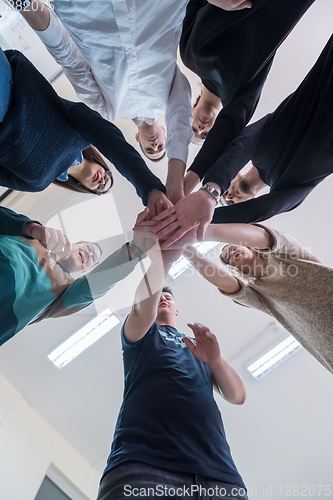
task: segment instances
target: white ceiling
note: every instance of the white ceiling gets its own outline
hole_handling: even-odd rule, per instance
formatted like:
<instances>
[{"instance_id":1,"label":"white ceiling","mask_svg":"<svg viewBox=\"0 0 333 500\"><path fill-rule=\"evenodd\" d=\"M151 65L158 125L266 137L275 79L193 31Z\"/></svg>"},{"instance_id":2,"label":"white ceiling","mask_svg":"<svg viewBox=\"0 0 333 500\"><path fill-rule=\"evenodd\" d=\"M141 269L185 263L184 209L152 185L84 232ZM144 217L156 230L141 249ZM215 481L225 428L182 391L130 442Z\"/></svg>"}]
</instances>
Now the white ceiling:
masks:
<instances>
[{"instance_id":1,"label":"white ceiling","mask_svg":"<svg viewBox=\"0 0 333 500\"><path fill-rule=\"evenodd\" d=\"M284 332L269 325L271 318L258 312L236 305L190 270L174 281L170 279L180 312L178 328L186 333L188 321L201 322L218 335L223 355L240 373L246 385L248 397L244 406L236 407L218 399L235 461L249 488L257 488L256 498L264 498L263 489L272 486L272 499L280 496L279 485L308 485L331 484L333 459L330 428L333 418L333 377L303 349L260 382L253 380L243 366L285 336ZM60 371L46 357L51 351L105 305L109 304L121 319L126 316L140 273L136 271L129 279L119 285L104 298L80 314L62 319L52 320L29 327L0 349L1 372L23 395L32 406L95 468L102 473L109 452L114 426L122 398L123 382L122 360L118 327ZM332 32L333 0L317 0L279 50L264 90L255 118L259 118L274 109L285 96L295 89L315 61ZM302 205L293 212L275 217L268 222L270 226L290 233L304 245L308 247L328 265L333 266L331 221L333 182L332 175L318 186ZM116 182L111 194L106 195L110 208L76 220L75 233L82 226L82 239L88 239L97 217L104 222L105 237L111 236L113 199L117 207L119 219L117 225L125 233L129 230L142 206L132 187L116 173ZM45 222L53 214L60 195L59 190L50 188L46 195L28 195L13 201L11 207ZM124 238L119 228L111 240L101 242L104 249L116 248ZM135 128L133 123L117 120L129 142L133 142ZM62 196L62 204L69 205L86 202L85 195ZM166 161L159 163L148 162L152 170L165 181ZM61 95L72 96L62 77L55 83ZM190 76L193 89L197 92L197 78ZM199 146L191 146L191 158L195 156ZM68 231L72 223L68 222Z\"/></svg>"}]
</instances>

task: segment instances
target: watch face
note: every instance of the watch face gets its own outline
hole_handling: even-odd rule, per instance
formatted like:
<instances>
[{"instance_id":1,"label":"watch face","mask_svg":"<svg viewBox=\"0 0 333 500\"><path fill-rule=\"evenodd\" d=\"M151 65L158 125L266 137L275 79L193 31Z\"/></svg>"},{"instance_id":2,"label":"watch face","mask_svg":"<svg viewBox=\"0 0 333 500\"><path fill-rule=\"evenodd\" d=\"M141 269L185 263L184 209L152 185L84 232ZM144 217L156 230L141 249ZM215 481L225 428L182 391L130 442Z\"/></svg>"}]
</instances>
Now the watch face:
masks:
<instances>
[{"instance_id":1,"label":"watch face","mask_svg":"<svg viewBox=\"0 0 333 500\"><path fill-rule=\"evenodd\" d=\"M216 202L216 204L218 204L220 200L220 195L216 189L208 185L205 185L200 188L204 190L205 190L211 194L214 198Z\"/></svg>"}]
</instances>

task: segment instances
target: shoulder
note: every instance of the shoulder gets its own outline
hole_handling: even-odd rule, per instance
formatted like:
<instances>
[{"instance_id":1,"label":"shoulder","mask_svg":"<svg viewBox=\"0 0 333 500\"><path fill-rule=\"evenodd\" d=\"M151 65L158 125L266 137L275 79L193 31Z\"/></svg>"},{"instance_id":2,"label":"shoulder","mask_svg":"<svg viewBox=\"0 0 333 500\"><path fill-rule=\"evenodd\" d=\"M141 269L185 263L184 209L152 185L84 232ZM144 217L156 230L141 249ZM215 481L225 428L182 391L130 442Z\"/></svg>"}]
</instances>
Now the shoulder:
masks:
<instances>
[{"instance_id":1,"label":"shoulder","mask_svg":"<svg viewBox=\"0 0 333 500\"><path fill-rule=\"evenodd\" d=\"M123 324L121 330L121 336L122 348L125 350L130 349L143 343L149 337L158 334L159 328L164 328L162 327L158 327L158 325L154 322L144 335L138 340L133 342L129 340L126 336L125 331L126 324L128 317L128 315Z\"/></svg>"}]
</instances>

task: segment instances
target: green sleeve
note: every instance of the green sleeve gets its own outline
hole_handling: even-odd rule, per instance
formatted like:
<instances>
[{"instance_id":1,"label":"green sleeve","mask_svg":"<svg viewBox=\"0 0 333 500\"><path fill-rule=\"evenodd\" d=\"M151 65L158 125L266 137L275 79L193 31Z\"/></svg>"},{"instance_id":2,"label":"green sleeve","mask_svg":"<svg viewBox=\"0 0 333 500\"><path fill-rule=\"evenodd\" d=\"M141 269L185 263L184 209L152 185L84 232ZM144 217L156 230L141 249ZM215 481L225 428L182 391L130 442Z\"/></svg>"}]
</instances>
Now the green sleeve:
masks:
<instances>
[{"instance_id":1,"label":"green sleeve","mask_svg":"<svg viewBox=\"0 0 333 500\"><path fill-rule=\"evenodd\" d=\"M26 223L30 222L34 222L40 224L39 221L32 220L28 217L24 215L17 213L5 207L0 207L0 235L19 236L23 236L23 228Z\"/></svg>"}]
</instances>

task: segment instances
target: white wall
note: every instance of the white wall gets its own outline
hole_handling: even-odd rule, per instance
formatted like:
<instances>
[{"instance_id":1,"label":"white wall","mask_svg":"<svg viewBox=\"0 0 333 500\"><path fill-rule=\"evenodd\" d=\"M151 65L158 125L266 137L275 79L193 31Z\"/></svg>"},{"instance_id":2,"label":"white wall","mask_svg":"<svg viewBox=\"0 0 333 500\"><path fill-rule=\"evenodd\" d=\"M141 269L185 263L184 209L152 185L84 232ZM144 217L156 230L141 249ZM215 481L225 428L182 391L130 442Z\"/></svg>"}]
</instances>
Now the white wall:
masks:
<instances>
[{"instance_id":1,"label":"white wall","mask_svg":"<svg viewBox=\"0 0 333 500\"><path fill-rule=\"evenodd\" d=\"M0 447L1 451L0 458L0 499L5 500L33 500L51 463L55 465L69 480L91 500L96 499L100 474L75 452L32 408L19 392L0 374Z\"/></svg>"}]
</instances>

